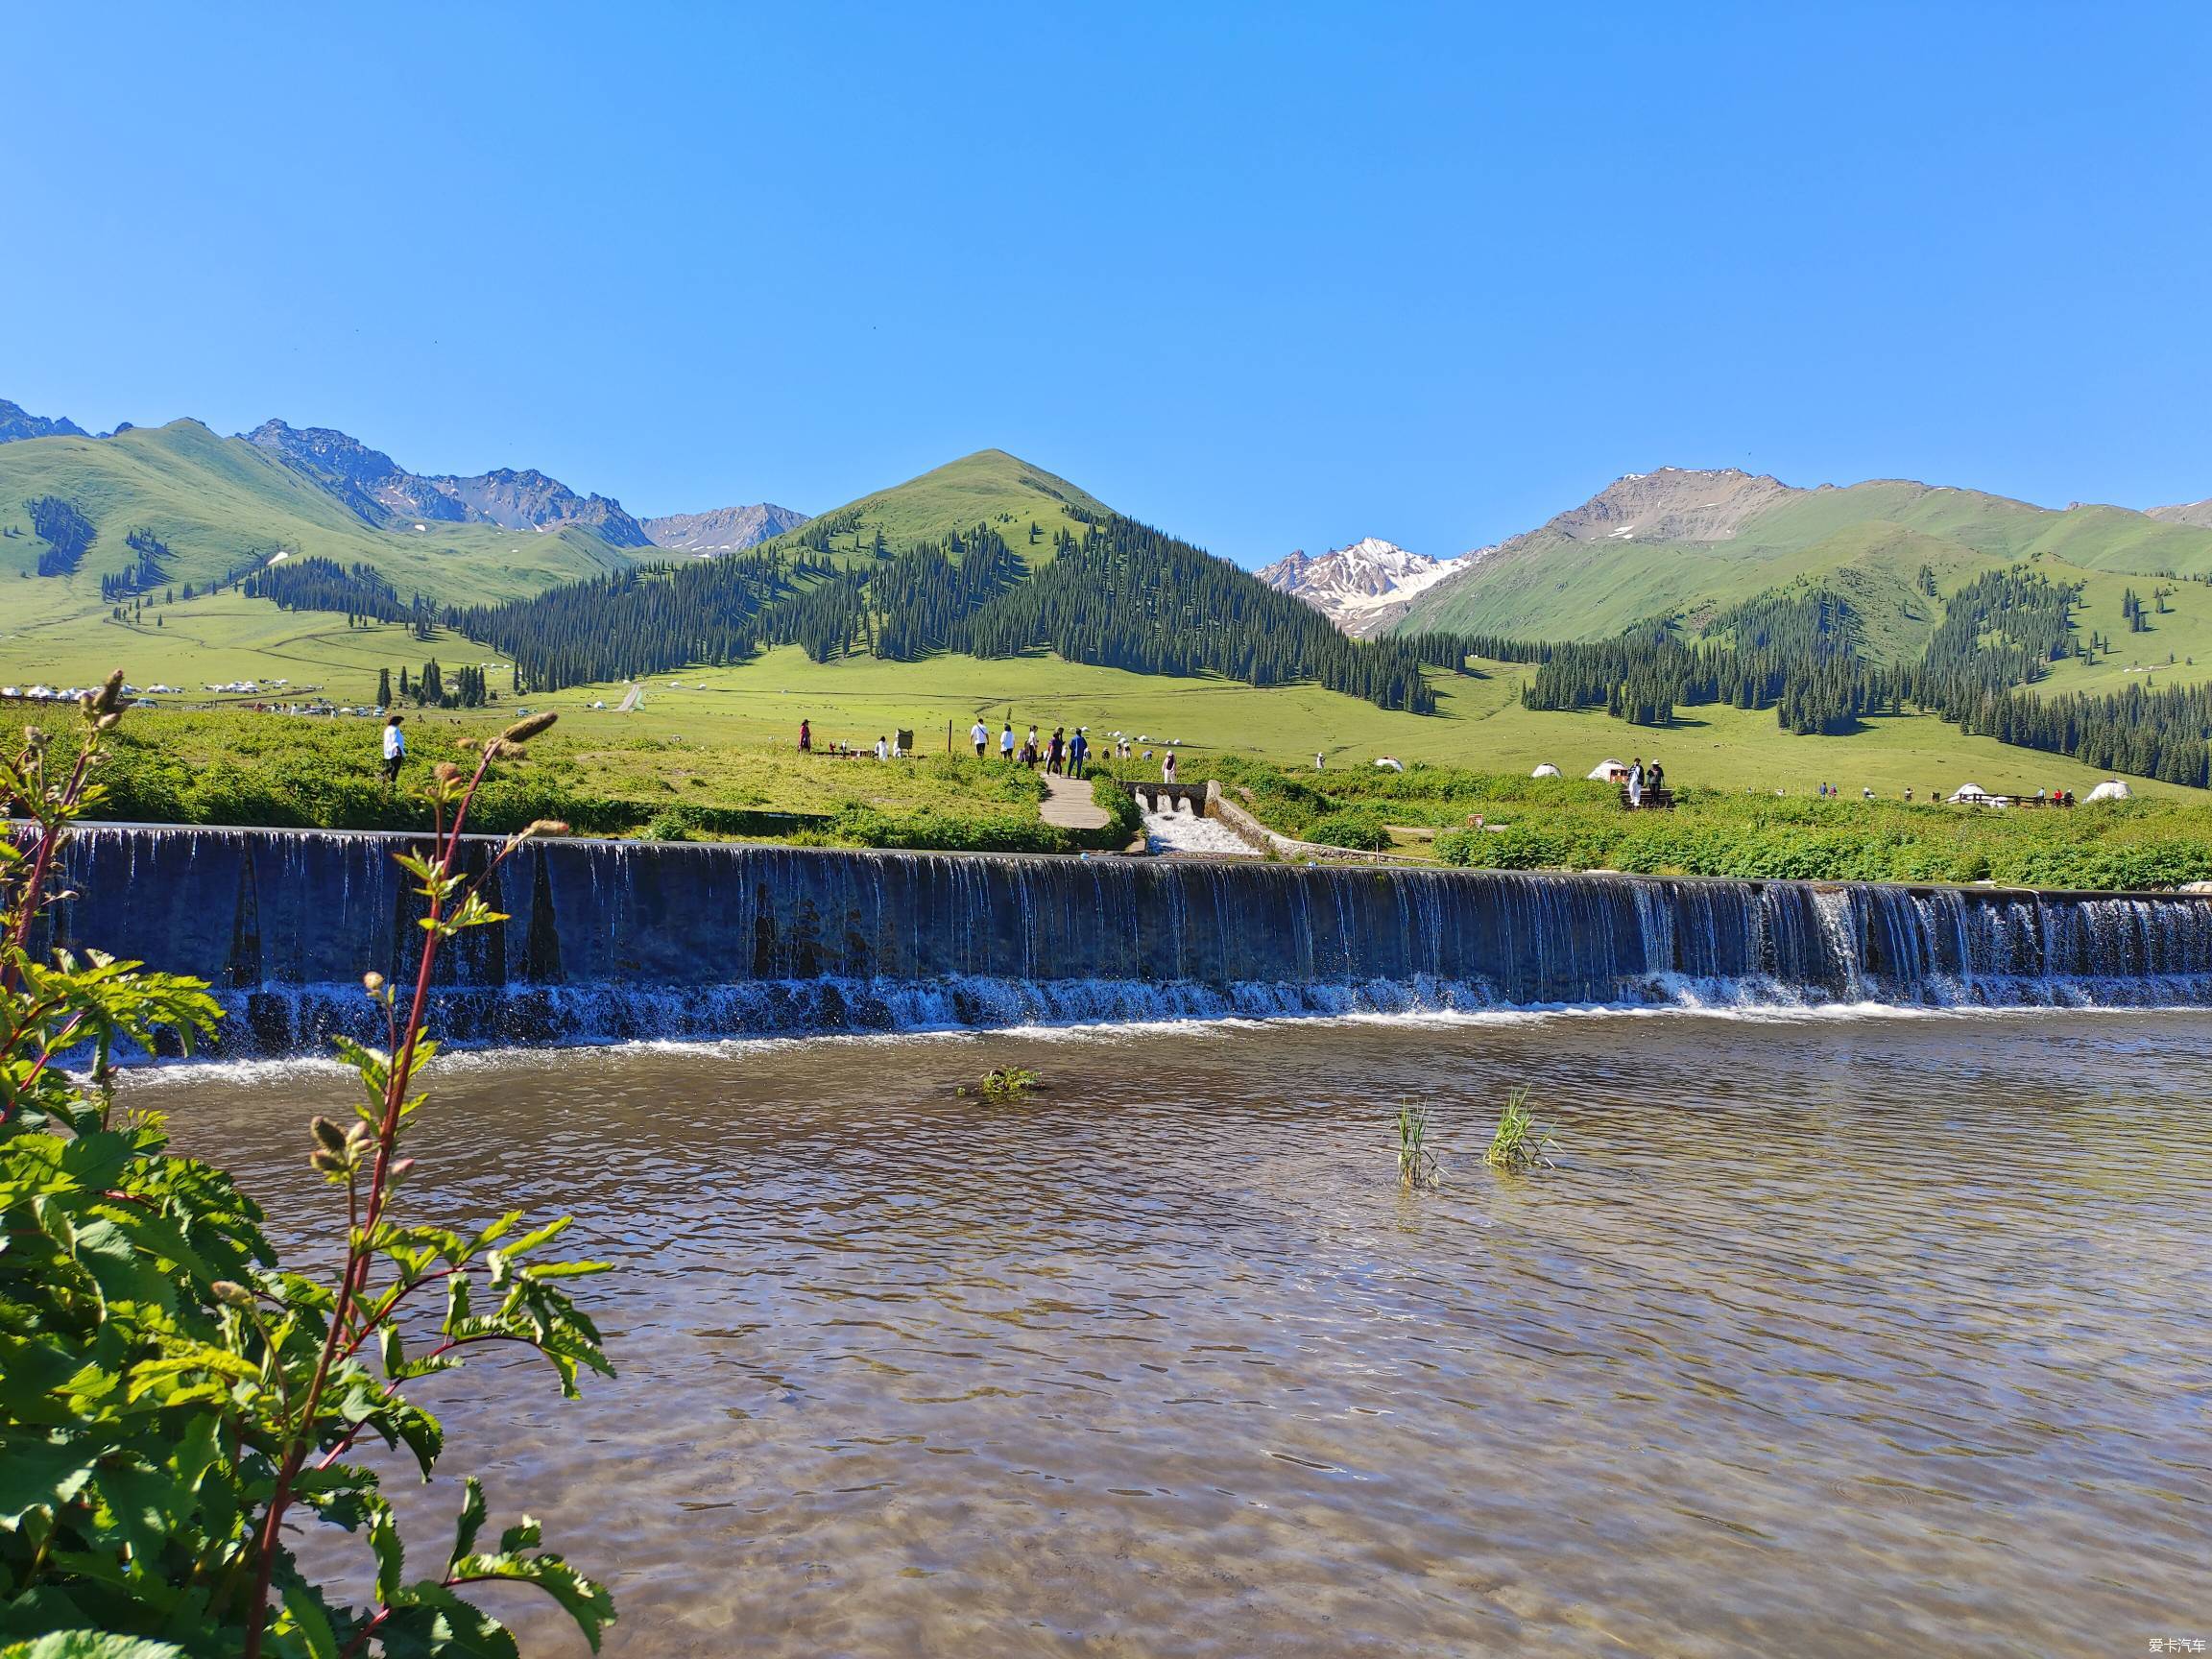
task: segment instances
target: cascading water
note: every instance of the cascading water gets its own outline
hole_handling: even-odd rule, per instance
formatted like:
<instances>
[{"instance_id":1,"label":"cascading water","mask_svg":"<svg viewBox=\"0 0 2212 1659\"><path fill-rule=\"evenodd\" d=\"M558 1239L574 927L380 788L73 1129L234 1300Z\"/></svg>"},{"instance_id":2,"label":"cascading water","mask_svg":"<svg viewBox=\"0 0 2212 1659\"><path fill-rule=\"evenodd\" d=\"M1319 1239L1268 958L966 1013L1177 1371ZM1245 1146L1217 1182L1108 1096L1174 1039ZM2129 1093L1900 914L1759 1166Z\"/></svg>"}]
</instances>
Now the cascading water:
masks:
<instances>
[{"instance_id":1,"label":"cascading water","mask_svg":"<svg viewBox=\"0 0 2212 1659\"><path fill-rule=\"evenodd\" d=\"M572 841L528 844L498 871L493 902L510 920L468 935L439 962L437 1028L466 1043L533 1043L1116 1020L1578 1005L1790 1005L1846 999L1943 1006L2212 1004L2212 906L2200 899L1209 861L1080 859ZM321 1052L333 1030L372 1036L360 973L410 977L419 905L390 857L408 838L353 833L103 827L81 831L64 858L72 896L52 914L55 936L207 979L229 1008L226 1052ZM466 856L481 869L491 845L472 842Z\"/></svg>"}]
</instances>

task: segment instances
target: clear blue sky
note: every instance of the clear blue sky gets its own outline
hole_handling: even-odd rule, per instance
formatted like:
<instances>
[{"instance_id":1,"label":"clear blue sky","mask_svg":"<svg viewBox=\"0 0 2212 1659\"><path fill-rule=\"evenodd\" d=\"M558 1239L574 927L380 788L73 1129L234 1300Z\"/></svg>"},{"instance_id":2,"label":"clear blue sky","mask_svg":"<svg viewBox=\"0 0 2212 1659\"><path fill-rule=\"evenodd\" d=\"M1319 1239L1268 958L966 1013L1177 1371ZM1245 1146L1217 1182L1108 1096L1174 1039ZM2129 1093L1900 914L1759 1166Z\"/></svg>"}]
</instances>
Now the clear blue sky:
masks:
<instances>
[{"instance_id":1,"label":"clear blue sky","mask_svg":"<svg viewBox=\"0 0 2212 1659\"><path fill-rule=\"evenodd\" d=\"M0 395L95 428L192 415L232 432L271 416L346 428L425 472L531 464L648 514L767 498L815 512L977 447L998 445L1070 476L1114 505L1248 564L1372 533L1446 554L1527 527L1630 469L1737 464L1797 483L1909 475L2061 504L2076 497L2143 505L2212 494L2212 6L1351 6L674 7L12 6L0 274Z\"/></svg>"}]
</instances>

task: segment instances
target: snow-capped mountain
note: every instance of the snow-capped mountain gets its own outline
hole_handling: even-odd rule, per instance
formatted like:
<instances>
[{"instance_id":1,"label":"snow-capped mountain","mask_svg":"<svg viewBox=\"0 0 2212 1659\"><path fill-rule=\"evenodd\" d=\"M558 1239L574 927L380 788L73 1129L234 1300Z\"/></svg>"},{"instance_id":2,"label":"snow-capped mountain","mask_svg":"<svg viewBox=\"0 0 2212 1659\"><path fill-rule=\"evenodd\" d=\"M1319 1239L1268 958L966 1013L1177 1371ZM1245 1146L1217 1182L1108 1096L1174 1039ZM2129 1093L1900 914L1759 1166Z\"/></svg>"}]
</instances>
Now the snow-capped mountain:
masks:
<instances>
[{"instance_id":1,"label":"snow-capped mountain","mask_svg":"<svg viewBox=\"0 0 2212 1659\"><path fill-rule=\"evenodd\" d=\"M1401 613L1413 596L1465 568L1489 549L1449 560L1414 553L1380 538L1370 537L1316 557L1298 551L1256 572L1262 581L1316 608L1345 633L1358 637L1376 632Z\"/></svg>"}]
</instances>

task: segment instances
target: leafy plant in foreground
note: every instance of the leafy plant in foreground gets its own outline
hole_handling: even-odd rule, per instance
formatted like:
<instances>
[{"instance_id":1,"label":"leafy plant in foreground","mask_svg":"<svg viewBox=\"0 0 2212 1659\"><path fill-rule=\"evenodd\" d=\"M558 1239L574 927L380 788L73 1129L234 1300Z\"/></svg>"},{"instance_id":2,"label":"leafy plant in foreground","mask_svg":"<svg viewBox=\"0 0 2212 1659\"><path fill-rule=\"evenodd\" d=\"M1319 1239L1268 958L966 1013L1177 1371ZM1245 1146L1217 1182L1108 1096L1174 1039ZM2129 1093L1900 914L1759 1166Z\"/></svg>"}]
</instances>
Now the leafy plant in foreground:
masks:
<instances>
[{"instance_id":1,"label":"leafy plant in foreground","mask_svg":"<svg viewBox=\"0 0 2212 1659\"><path fill-rule=\"evenodd\" d=\"M488 770L553 718L525 721L482 746L472 771L442 763L427 791L437 828L429 854L401 855L424 904L415 983L405 996L372 974L365 984L385 1011L388 1047L340 1045L363 1083L354 1122L314 1119L309 1159L345 1204L340 1263L327 1281L284 1268L262 1230L262 1212L220 1168L169 1153L159 1123L117 1110L110 1068L115 1046L204 1036L220 1016L204 984L99 955L33 948L53 919L55 858L77 820L99 806L104 738L121 717L121 673L84 700L83 740L68 760L36 729L0 772L0 805L32 825L23 846L0 845L0 1641L15 1651L122 1659L517 1655L512 1634L464 1596L474 1583L530 1582L557 1599L594 1647L613 1609L606 1591L547 1551L528 1517L487 1541L485 1495L469 1479L451 1543L413 1575L377 1473L352 1457L367 1438L410 1451L426 1479L445 1450L441 1424L411 1393L484 1343L519 1343L547 1357L569 1394L583 1367L611 1375L596 1329L562 1287L598 1263L533 1262L568 1219L525 1231L517 1213L467 1233L412 1219L400 1204L417 1167L401 1144L424 1097L414 1085L437 1050L423 1024L437 952L462 929L501 921L456 865L469 806ZM366 1538L374 1566L373 1596L355 1605L302 1571L291 1540L302 1516ZM560 825L541 824L509 840L489 864Z\"/></svg>"},{"instance_id":2,"label":"leafy plant in foreground","mask_svg":"<svg viewBox=\"0 0 2212 1659\"><path fill-rule=\"evenodd\" d=\"M1491 1143L1485 1152L1485 1162L1494 1168L1508 1172L1522 1172L1552 1164L1549 1155L1554 1143L1538 1121L1528 1102L1529 1089L1523 1087L1510 1091Z\"/></svg>"}]
</instances>

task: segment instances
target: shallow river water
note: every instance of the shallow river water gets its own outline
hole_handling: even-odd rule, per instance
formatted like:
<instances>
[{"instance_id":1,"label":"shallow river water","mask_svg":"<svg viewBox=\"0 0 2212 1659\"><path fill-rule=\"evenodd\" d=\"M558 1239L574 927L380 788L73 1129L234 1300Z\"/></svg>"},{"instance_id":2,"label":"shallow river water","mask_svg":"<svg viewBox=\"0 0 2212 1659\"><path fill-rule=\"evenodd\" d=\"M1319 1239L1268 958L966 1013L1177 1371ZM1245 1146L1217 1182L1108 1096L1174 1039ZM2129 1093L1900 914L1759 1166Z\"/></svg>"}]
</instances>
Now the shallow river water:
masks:
<instances>
[{"instance_id":1,"label":"shallow river water","mask_svg":"<svg viewBox=\"0 0 2212 1659\"><path fill-rule=\"evenodd\" d=\"M2153 1639L2212 1637L2212 1090L2203 1013L1751 1020L1671 1014L1161 1028L469 1056L447 1062L419 1139L419 1203L445 1220L573 1207L582 1249L623 1265L586 1286L622 1374L564 1406L548 1373L491 1366L421 1385L451 1431L450 1470L408 1509L443 1530L468 1469L485 1475L496 1523L527 1506L576 1562L612 1582L622 1613L607 1651L634 1655L1429 1655L1517 1650L1642 1654L2144 1653ZM171 1111L180 1144L235 1166L298 1239L325 1201L305 1171L306 1115L346 1098L335 1070L297 1066L169 1072L132 1084L132 1100ZM1526 1082L1558 1141L1554 1169L1500 1179L1479 1159L1500 1100ZM1389 1117L1413 1096L1431 1101L1447 1185L1410 1196L1395 1184ZM952 1086L1000 1063L1034 1067L1050 1093L1006 1107L955 1097ZM507 1601L535 1655L586 1651L528 1601Z\"/></svg>"}]
</instances>

